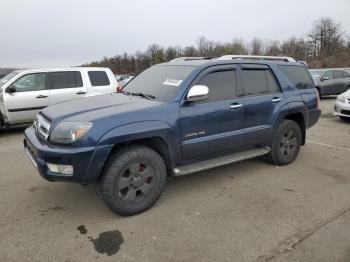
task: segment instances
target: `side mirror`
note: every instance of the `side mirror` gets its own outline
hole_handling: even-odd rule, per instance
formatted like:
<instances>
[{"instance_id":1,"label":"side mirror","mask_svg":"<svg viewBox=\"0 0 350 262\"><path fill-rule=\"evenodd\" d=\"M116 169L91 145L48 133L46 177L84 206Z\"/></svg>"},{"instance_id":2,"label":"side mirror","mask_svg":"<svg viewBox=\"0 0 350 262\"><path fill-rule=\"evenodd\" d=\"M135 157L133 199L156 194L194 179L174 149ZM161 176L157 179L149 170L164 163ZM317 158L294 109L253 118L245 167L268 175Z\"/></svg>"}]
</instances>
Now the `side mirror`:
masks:
<instances>
[{"instance_id":1,"label":"side mirror","mask_svg":"<svg viewBox=\"0 0 350 262\"><path fill-rule=\"evenodd\" d=\"M201 85L196 85L192 86L187 95L186 100L187 101L192 102L196 102L206 100L209 96L209 89L207 86Z\"/></svg>"},{"instance_id":2,"label":"side mirror","mask_svg":"<svg viewBox=\"0 0 350 262\"><path fill-rule=\"evenodd\" d=\"M329 80L329 77L325 76L326 77L323 77L322 76L321 81Z\"/></svg>"},{"instance_id":3,"label":"side mirror","mask_svg":"<svg viewBox=\"0 0 350 262\"><path fill-rule=\"evenodd\" d=\"M13 85L12 85L8 87L6 91L8 92L6 93L11 93L9 94L14 93L16 92L16 87Z\"/></svg>"}]
</instances>

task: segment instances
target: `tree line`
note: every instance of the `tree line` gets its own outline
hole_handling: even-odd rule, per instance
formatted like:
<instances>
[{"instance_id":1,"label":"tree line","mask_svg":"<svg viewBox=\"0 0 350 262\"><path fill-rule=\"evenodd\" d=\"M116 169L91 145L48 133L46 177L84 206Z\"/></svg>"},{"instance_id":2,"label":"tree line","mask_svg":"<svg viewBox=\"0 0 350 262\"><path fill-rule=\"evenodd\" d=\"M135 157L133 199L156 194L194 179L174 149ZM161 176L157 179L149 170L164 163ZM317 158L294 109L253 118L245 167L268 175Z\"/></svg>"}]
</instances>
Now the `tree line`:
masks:
<instances>
[{"instance_id":1,"label":"tree line","mask_svg":"<svg viewBox=\"0 0 350 262\"><path fill-rule=\"evenodd\" d=\"M292 37L286 40L281 41L277 40L263 40L259 38L254 38L249 43L240 38L236 38L230 42L217 42L209 40L204 37L200 37L195 43L197 44L183 47L175 46L163 47L155 43L151 45L143 52L138 51L134 54L129 54L117 55L113 57L104 57L102 60L82 65L85 66L101 66L111 68L114 73L119 74L127 74L134 75L155 64L165 62L181 56L189 57L194 56L213 57L217 57L228 54L251 55L286 56L305 61L309 64L310 68L335 67L350 67L350 38L349 33L344 31L340 23L329 17L323 17L313 22L310 32L306 36L300 37Z\"/></svg>"}]
</instances>

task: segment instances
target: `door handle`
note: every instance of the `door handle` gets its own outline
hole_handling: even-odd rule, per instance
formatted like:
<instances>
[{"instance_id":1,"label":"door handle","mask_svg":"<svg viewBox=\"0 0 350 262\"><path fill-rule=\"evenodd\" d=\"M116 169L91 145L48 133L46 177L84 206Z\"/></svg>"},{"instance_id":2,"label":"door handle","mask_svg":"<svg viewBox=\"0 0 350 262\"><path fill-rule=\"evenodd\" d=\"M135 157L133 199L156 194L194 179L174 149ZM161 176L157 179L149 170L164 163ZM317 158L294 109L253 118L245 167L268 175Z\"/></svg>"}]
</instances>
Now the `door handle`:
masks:
<instances>
[{"instance_id":1,"label":"door handle","mask_svg":"<svg viewBox=\"0 0 350 262\"><path fill-rule=\"evenodd\" d=\"M274 97L272 100L272 103L277 103L281 101L282 99L278 97Z\"/></svg>"},{"instance_id":2,"label":"door handle","mask_svg":"<svg viewBox=\"0 0 350 262\"><path fill-rule=\"evenodd\" d=\"M230 109L237 109L243 107L243 105L241 104L235 103L230 105Z\"/></svg>"},{"instance_id":3,"label":"door handle","mask_svg":"<svg viewBox=\"0 0 350 262\"><path fill-rule=\"evenodd\" d=\"M35 98L47 98L49 96L45 95L40 95Z\"/></svg>"},{"instance_id":4,"label":"door handle","mask_svg":"<svg viewBox=\"0 0 350 262\"><path fill-rule=\"evenodd\" d=\"M86 94L86 92L82 91L80 91L76 93L77 95Z\"/></svg>"}]
</instances>

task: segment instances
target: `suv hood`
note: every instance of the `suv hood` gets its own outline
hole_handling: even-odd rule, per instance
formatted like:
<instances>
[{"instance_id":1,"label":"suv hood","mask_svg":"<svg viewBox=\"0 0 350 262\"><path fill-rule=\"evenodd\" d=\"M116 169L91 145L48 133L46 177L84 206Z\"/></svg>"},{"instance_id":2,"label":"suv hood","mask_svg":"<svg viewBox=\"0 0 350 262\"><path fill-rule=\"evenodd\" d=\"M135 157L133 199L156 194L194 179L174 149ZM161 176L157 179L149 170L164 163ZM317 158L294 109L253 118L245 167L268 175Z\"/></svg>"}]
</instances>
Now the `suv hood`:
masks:
<instances>
[{"instance_id":1,"label":"suv hood","mask_svg":"<svg viewBox=\"0 0 350 262\"><path fill-rule=\"evenodd\" d=\"M41 112L45 117L54 122L58 122L62 120L73 121L92 121L120 113L133 111L147 108L162 105L162 102L156 101L134 96L130 96L119 93L115 94L101 95L63 102L43 109Z\"/></svg>"}]
</instances>

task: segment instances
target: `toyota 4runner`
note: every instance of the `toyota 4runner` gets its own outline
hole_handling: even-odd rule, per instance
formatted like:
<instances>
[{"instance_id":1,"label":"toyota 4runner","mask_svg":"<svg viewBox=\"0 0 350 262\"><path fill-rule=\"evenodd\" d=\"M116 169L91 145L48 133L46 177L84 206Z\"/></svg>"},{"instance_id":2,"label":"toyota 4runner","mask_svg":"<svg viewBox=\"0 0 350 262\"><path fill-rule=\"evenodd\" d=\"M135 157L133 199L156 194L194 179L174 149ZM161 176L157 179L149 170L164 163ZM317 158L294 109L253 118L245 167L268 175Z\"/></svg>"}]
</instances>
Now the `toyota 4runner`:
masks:
<instances>
[{"instance_id":1,"label":"toyota 4runner","mask_svg":"<svg viewBox=\"0 0 350 262\"><path fill-rule=\"evenodd\" d=\"M39 113L33 125L25 131L24 147L30 158L42 177L50 181L63 181L84 184L99 183L102 200L115 212L122 215L132 215L143 211L152 206L160 196L168 178L191 173L259 156L266 155L270 162L276 165L285 165L295 161L301 146L305 144L306 130L317 122L320 115L318 96L311 75L302 63L273 59L274 61L250 59L236 59L225 56L225 59L204 59L184 58L153 66L143 72L133 79L118 93L87 98L70 102L64 102L46 108Z\"/></svg>"}]
</instances>

